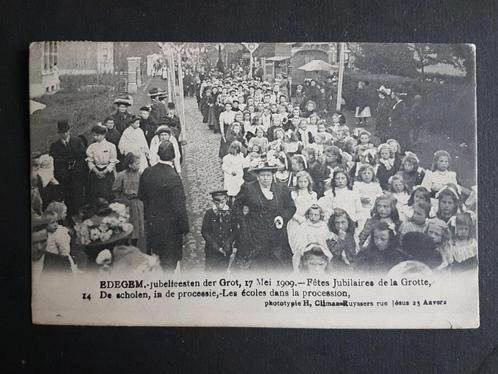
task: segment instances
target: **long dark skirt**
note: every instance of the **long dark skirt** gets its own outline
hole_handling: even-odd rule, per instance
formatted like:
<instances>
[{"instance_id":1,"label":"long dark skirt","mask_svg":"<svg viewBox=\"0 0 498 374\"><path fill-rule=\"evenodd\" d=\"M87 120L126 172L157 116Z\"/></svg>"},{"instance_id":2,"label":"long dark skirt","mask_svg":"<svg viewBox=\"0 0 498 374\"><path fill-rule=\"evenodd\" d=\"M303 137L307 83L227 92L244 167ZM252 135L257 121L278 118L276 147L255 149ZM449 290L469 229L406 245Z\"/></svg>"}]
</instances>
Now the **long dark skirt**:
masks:
<instances>
[{"instance_id":1,"label":"long dark skirt","mask_svg":"<svg viewBox=\"0 0 498 374\"><path fill-rule=\"evenodd\" d=\"M94 202L99 198L103 198L109 201L112 201L114 196L113 193L112 188L115 178L114 173L107 173L103 178L99 179L93 171L89 176L88 191L88 200L90 203Z\"/></svg>"},{"instance_id":2,"label":"long dark skirt","mask_svg":"<svg viewBox=\"0 0 498 374\"><path fill-rule=\"evenodd\" d=\"M219 129L219 127L217 115L217 110L215 106L213 106L209 108L208 117L208 127L213 130Z\"/></svg>"},{"instance_id":3,"label":"long dark skirt","mask_svg":"<svg viewBox=\"0 0 498 374\"><path fill-rule=\"evenodd\" d=\"M55 254L48 252L45 253L43 268L43 272L71 273L71 264L67 256L63 256L58 254Z\"/></svg>"},{"instance_id":4,"label":"long dark skirt","mask_svg":"<svg viewBox=\"0 0 498 374\"><path fill-rule=\"evenodd\" d=\"M278 230L266 229L268 230L251 230L248 222L241 227L241 231L238 240L238 251L235 258L234 265L234 269L247 270L290 271L292 268L292 253L288 244L286 229Z\"/></svg>"}]
</instances>

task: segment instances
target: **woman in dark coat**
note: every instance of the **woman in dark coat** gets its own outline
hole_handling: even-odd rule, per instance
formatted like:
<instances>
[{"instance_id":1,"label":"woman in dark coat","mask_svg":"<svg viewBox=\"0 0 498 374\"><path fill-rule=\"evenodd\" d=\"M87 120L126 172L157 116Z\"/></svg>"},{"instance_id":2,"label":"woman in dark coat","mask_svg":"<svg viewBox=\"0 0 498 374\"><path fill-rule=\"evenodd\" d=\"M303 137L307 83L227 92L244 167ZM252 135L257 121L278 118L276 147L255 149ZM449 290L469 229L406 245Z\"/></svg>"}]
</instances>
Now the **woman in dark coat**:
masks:
<instances>
[{"instance_id":1,"label":"woman in dark coat","mask_svg":"<svg viewBox=\"0 0 498 374\"><path fill-rule=\"evenodd\" d=\"M242 230L238 239L238 250L236 263L252 270L291 270L291 253L288 243L286 225L294 214L296 209L288 186L273 183L273 174L278 169L267 164L253 169L257 176L257 181L244 184L234 203L234 213Z\"/></svg>"},{"instance_id":2,"label":"woman in dark coat","mask_svg":"<svg viewBox=\"0 0 498 374\"><path fill-rule=\"evenodd\" d=\"M145 220L147 224L147 235L152 252L159 255L162 269L173 272L177 264L182 258L183 236L189 232L188 220L185 195L182 181L175 170L172 162L175 157L173 145L167 141L163 141L159 147L158 153L160 160L157 164L146 169L141 176L139 186L138 196L144 203Z\"/></svg>"}]
</instances>

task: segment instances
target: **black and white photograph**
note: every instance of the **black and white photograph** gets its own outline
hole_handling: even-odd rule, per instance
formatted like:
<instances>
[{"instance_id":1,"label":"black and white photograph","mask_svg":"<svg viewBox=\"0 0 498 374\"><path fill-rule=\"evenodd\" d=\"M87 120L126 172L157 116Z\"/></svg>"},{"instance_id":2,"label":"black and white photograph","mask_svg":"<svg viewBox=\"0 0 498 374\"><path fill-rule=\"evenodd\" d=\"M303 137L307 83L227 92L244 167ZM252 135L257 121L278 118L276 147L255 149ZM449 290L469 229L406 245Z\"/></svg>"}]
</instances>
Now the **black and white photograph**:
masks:
<instances>
[{"instance_id":1,"label":"black and white photograph","mask_svg":"<svg viewBox=\"0 0 498 374\"><path fill-rule=\"evenodd\" d=\"M477 224L476 53L473 44L314 42L256 42L226 43L43 41L31 43L29 50L29 85L31 176L31 254L33 323L46 324L310 327L333 328L475 328L479 326L478 255ZM155 314L160 305L167 305L170 314Z\"/></svg>"}]
</instances>

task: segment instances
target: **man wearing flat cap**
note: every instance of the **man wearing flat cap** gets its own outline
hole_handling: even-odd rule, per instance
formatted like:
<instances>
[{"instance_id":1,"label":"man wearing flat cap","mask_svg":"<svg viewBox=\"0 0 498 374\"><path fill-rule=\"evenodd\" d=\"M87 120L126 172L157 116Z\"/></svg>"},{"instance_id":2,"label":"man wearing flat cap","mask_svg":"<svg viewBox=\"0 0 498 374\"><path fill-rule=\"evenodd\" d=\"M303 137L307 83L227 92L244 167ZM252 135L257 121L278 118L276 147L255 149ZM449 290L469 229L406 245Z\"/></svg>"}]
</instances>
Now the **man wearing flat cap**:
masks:
<instances>
[{"instance_id":1,"label":"man wearing flat cap","mask_svg":"<svg viewBox=\"0 0 498 374\"><path fill-rule=\"evenodd\" d=\"M84 146L81 140L77 137L70 135L70 127L68 121L58 121L57 128L59 139L50 145L49 152L54 161L54 177L59 183L62 195L68 210L68 216L70 217L75 214L82 205L84 200L84 188L87 182L88 169L85 161L86 155Z\"/></svg>"},{"instance_id":2,"label":"man wearing flat cap","mask_svg":"<svg viewBox=\"0 0 498 374\"><path fill-rule=\"evenodd\" d=\"M159 145L158 153L159 159L157 164L146 169L141 176L140 180L138 196L144 203L145 220L147 224L148 247L152 252L159 255L161 266L165 271L172 272L182 258L183 236L189 232L189 228L184 189L181 179L174 168L173 161L175 157L175 151L171 142L165 141Z\"/></svg>"}]
</instances>

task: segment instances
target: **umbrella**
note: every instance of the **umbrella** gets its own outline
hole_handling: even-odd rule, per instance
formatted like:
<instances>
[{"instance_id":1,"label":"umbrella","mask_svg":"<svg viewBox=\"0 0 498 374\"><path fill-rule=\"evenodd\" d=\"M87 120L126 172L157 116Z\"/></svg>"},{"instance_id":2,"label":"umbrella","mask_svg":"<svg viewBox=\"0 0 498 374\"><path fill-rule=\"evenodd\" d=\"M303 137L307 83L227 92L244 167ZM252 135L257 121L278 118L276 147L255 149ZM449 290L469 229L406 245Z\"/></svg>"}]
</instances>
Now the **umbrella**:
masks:
<instances>
[{"instance_id":1,"label":"umbrella","mask_svg":"<svg viewBox=\"0 0 498 374\"><path fill-rule=\"evenodd\" d=\"M330 71L338 67L333 65L332 65L322 60L313 60L308 63L298 68L299 69L307 72L316 71Z\"/></svg>"},{"instance_id":2,"label":"umbrella","mask_svg":"<svg viewBox=\"0 0 498 374\"><path fill-rule=\"evenodd\" d=\"M29 103L30 105L30 115L39 110L45 109L46 105L30 99Z\"/></svg>"}]
</instances>

